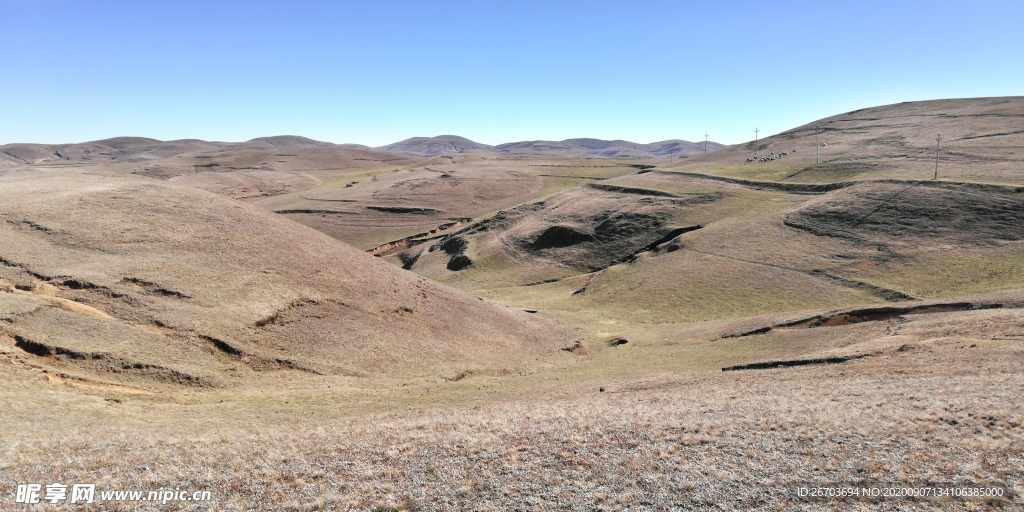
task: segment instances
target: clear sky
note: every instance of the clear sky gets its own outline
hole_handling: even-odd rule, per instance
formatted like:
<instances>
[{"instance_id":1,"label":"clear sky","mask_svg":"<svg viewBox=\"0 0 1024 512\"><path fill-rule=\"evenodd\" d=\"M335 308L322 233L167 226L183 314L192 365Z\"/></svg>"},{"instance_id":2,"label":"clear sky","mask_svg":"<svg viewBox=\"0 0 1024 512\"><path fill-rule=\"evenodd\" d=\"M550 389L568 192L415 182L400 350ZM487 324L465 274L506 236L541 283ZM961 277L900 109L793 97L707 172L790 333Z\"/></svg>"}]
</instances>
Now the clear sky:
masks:
<instances>
[{"instance_id":1,"label":"clear sky","mask_svg":"<svg viewBox=\"0 0 1024 512\"><path fill-rule=\"evenodd\" d=\"M123 135L239 141L261 136L292 134L328 141L381 145L414 136L457 134L490 144L523 140L589 137L647 142L676 138L737 143L752 140L755 126L765 136L827 116L860 108L904 101L959 97L1024 95L1024 1L700 1L376 1L0 0L0 142L79 142Z\"/></svg>"}]
</instances>

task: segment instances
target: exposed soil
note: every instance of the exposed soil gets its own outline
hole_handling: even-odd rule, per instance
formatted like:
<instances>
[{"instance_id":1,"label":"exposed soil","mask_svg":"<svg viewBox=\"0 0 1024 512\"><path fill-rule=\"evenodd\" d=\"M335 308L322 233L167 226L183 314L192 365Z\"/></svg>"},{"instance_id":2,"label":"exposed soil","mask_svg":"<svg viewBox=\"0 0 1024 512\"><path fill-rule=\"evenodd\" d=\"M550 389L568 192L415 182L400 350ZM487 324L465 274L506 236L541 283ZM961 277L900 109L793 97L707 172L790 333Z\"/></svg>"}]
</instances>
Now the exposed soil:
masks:
<instances>
[{"instance_id":1,"label":"exposed soil","mask_svg":"<svg viewBox=\"0 0 1024 512\"><path fill-rule=\"evenodd\" d=\"M889 306L858 308L827 314L808 317L749 330L739 333L722 335L721 338L730 338L743 337L768 333L776 329L793 329L842 326L865 322L888 320L908 315L991 309L998 309L1006 307L1021 307L1020 304L983 303L965 302L953 303L931 303L903 306Z\"/></svg>"},{"instance_id":2,"label":"exposed soil","mask_svg":"<svg viewBox=\"0 0 1024 512\"><path fill-rule=\"evenodd\" d=\"M46 360L51 365L71 366L79 371L85 370L94 373L115 377L125 375L161 382L190 386L207 387L219 387L217 382L205 377L190 374L160 365L142 363L132 359L126 359L114 354L99 352L82 352L60 346L45 344L31 340L19 335L14 335L15 347L26 354Z\"/></svg>"},{"instance_id":3,"label":"exposed soil","mask_svg":"<svg viewBox=\"0 0 1024 512\"><path fill-rule=\"evenodd\" d=\"M861 354L857 355L841 356L819 358L769 361L723 367L721 371L756 370L781 368L823 364L836 364L843 363L848 361L872 356L873 354Z\"/></svg>"},{"instance_id":4,"label":"exposed soil","mask_svg":"<svg viewBox=\"0 0 1024 512\"><path fill-rule=\"evenodd\" d=\"M311 214L334 215L356 215L356 212L331 210L315 209L292 209L288 210L277 210L273 213L282 214Z\"/></svg>"},{"instance_id":5,"label":"exposed soil","mask_svg":"<svg viewBox=\"0 0 1024 512\"><path fill-rule=\"evenodd\" d=\"M584 346L581 341L577 340L572 346L562 348L561 350L567 352L571 353L575 355L581 355L579 356L589 355L589 353Z\"/></svg>"},{"instance_id":6,"label":"exposed soil","mask_svg":"<svg viewBox=\"0 0 1024 512\"><path fill-rule=\"evenodd\" d=\"M410 207L379 206L374 206L372 205L365 208L388 213L410 214L426 215L440 213L438 210L432 208Z\"/></svg>"},{"instance_id":7,"label":"exposed soil","mask_svg":"<svg viewBox=\"0 0 1024 512\"><path fill-rule=\"evenodd\" d=\"M659 197L680 197L674 194L657 190L629 187L619 186L607 184L589 183L587 187L608 192L612 192Z\"/></svg>"}]
</instances>

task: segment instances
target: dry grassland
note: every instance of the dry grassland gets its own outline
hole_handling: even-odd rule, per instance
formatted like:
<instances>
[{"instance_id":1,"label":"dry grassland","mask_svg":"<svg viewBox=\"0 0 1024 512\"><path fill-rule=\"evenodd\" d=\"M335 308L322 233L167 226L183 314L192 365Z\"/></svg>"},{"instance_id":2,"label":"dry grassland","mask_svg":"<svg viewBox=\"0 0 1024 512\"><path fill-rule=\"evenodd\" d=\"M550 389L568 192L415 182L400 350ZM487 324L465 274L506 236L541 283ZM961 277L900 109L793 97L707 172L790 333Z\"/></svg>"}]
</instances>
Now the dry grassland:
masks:
<instances>
[{"instance_id":1,"label":"dry grassland","mask_svg":"<svg viewBox=\"0 0 1024 512\"><path fill-rule=\"evenodd\" d=\"M696 156L638 161L455 152L438 156L408 156L276 136L237 144L122 138L75 145L7 145L0 159L0 510L1024 510L1024 192L1022 98L984 98L891 105L834 116L760 141L759 154L790 153L766 162L749 162L752 143ZM96 483L98 490L210 490L211 503L130 503L25 507L12 503L17 483ZM986 498L800 497L798 487L998 487L1004 495ZM940 181L929 180L936 131L946 136ZM813 126L824 127L821 164L814 164ZM428 155L439 140L411 140L401 144Z\"/></svg>"},{"instance_id":2,"label":"dry grassland","mask_svg":"<svg viewBox=\"0 0 1024 512\"><path fill-rule=\"evenodd\" d=\"M877 346L882 355L841 364L759 371L674 373L655 377L539 386L508 396L437 409L417 408L352 417L275 420L260 416L254 404L183 406L106 402L40 383L12 381L41 392L32 405L11 402L23 396L7 387L2 396L13 415L4 415L3 428L11 435L3 449L4 494L12 481L94 481L104 488L196 488L213 490L216 510L455 510L459 509L612 510L1010 510L1022 505L1024 413L1020 403L1023 332L1006 333L1006 325L1024 321L1020 313L985 311L950 320L937 315L925 315L904 326L905 332ZM1003 499L829 500L798 499L796 486L927 484L954 486L999 486L1010 492ZM107 505L103 510L204 510L186 506L138 508L136 504ZM56 420L46 409L64 407L65 419ZM919 339L910 349L896 344L908 339ZM956 333L970 328L986 339Z\"/></svg>"},{"instance_id":3,"label":"dry grassland","mask_svg":"<svg viewBox=\"0 0 1024 512\"><path fill-rule=\"evenodd\" d=\"M1024 136L1024 97L953 99L903 103L862 109L825 118L760 140L757 145L758 157L769 157L786 152L786 156L766 162L746 162L754 153L754 141L702 155L695 155L667 161L665 167L680 171L707 173L725 177L775 182L816 184L849 181L888 179L928 180L934 176L936 135L942 133L939 176L942 180L1019 185L1024 179L1024 171L1019 164L1024 155L1021 149Z\"/></svg>"}]
</instances>

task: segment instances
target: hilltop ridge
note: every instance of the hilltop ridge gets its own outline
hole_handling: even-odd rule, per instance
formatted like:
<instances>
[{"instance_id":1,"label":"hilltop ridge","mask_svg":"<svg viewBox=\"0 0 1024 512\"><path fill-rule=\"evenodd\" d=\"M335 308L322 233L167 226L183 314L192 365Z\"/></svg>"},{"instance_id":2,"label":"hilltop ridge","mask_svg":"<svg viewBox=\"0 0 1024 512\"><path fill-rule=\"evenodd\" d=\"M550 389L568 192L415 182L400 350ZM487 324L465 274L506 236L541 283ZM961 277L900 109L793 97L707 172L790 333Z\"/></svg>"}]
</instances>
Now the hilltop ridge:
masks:
<instances>
[{"instance_id":1,"label":"hilltop ridge","mask_svg":"<svg viewBox=\"0 0 1024 512\"><path fill-rule=\"evenodd\" d=\"M293 149L328 148L373 151L420 157L434 157L447 154L475 152L497 154L570 157L615 158L649 158L688 155L716 151L728 146L714 142L692 142L675 139L646 144L633 143L629 141L582 138L553 141L538 140L506 143L494 146L480 143L458 136L414 137L390 144L373 148L362 144L325 142L294 135L257 137L244 142L223 142L188 139L165 141L143 137L117 137L80 143L55 144L15 143L0 145L0 167L13 167L21 165L63 165L89 163L116 163L149 161L196 153L253 149L287 148Z\"/></svg>"},{"instance_id":2,"label":"hilltop ridge","mask_svg":"<svg viewBox=\"0 0 1024 512\"><path fill-rule=\"evenodd\" d=\"M938 157L938 179L987 183L1019 184L1024 181L1024 96L950 99L909 102L865 108L816 120L756 141L750 141L704 155L695 155L685 160L661 165L662 169L694 172L734 178L793 183L826 183L840 181L875 179L931 179L935 177L936 155L936 137L941 134Z\"/></svg>"}]
</instances>

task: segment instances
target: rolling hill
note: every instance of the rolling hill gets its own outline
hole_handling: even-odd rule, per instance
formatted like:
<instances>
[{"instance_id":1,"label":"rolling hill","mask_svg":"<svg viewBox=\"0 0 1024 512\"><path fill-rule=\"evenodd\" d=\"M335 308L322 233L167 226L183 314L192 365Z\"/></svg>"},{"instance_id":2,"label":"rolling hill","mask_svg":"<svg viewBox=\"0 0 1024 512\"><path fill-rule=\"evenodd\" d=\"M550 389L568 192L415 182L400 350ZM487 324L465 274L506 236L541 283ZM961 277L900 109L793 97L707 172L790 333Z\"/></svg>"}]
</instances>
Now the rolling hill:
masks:
<instances>
[{"instance_id":1,"label":"rolling hill","mask_svg":"<svg viewBox=\"0 0 1024 512\"><path fill-rule=\"evenodd\" d=\"M648 144L641 144L620 140L609 141L598 139L583 138L558 141L546 141L540 140L508 143L492 146L481 144L459 136L439 136L435 137L417 137L377 148L377 150L422 157L433 157L453 153L474 152L504 154L576 158L651 158L678 155L686 155L706 152L704 142L690 142L682 140L670 140ZM706 146L708 152L715 151L727 146L709 140Z\"/></svg>"},{"instance_id":2,"label":"rolling hill","mask_svg":"<svg viewBox=\"0 0 1024 512\"><path fill-rule=\"evenodd\" d=\"M620 140L585 139L570 139L556 142L552 141L534 141L502 144L494 147L495 151L507 154L540 155L575 157L627 158L650 158L705 153L705 142L692 142L681 140L671 140L645 144L641 144ZM728 146L710 141L706 143L708 152L716 151Z\"/></svg>"},{"instance_id":3,"label":"rolling hill","mask_svg":"<svg viewBox=\"0 0 1024 512\"><path fill-rule=\"evenodd\" d=\"M647 144L640 144L620 140L608 141L597 139L570 139L562 141L532 141L509 143L493 146L482 144L457 136L417 137L375 148L357 144L341 144L319 141L299 136L272 136L256 138L245 142L214 142L191 139L164 141L141 137L121 137L74 144L48 144L14 143L0 146L0 167L10 167L22 165L57 165L139 163L151 162L178 156L192 156L252 150L331 148L342 150L375 151L417 157L435 157L448 154L475 152L501 154L580 158L648 158L705 153L705 143L671 140ZM727 146L711 141L706 144L707 152L717 151Z\"/></svg>"},{"instance_id":4,"label":"rolling hill","mask_svg":"<svg viewBox=\"0 0 1024 512\"><path fill-rule=\"evenodd\" d=\"M391 170L421 161L417 158L375 151L363 146L351 144L333 144L296 136L262 137L241 143L226 143L195 140L163 141L134 137L122 137L86 143L55 145L31 144L11 144L0 146L0 170L42 168L46 169L86 167L168 180L238 199L254 201L277 195L309 189L323 184L380 171Z\"/></svg>"},{"instance_id":5,"label":"rolling hill","mask_svg":"<svg viewBox=\"0 0 1024 512\"><path fill-rule=\"evenodd\" d=\"M928 180L935 176L936 138L941 133L938 176L940 180L1017 184L1024 182L1024 97L1013 97L950 99L903 103L862 109L821 119L760 140L756 143L758 160L754 161L754 142L740 144L706 155L696 155L681 161L664 164L662 168L743 179L797 183L826 183L855 180L878 179Z\"/></svg>"},{"instance_id":6,"label":"rolling hill","mask_svg":"<svg viewBox=\"0 0 1024 512\"><path fill-rule=\"evenodd\" d=\"M760 141L759 152L767 161L748 162L754 144L736 146L682 160L662 160L632 173L589 183L511 208L387 256L393 263L467 291L524 308L541 310L589 331L594 341L613 334L651 340L691 323L892 302L945 299L1024 287L1024 172L1019 155L1024 114L1022 97L911 103L868 109L829 118ZM947 160L940 160L940 180L930 180L935 148L890 142L923 139L928 132L941 129L950 139ZM798 148L813 140L815 125L828 127L823 163L814 165L813 152Z\"/></svg>"},{"instance_id":7,"label":"rolling hill","mask_svg":"<svg viewBox=\"0 0 1024 512\"><path fill-rule=\"evenodd\" d=\"M433 137L415 137L387 145L375 148L380 151L416 156L429 157L447 154L477 151L488 151L490 146L472 141L463 137L446 135Z\"/></svg>"},{"instance_id":8,"label":"rolling hill","mask_svg":"<svg viewBox=\"0 0 1024 512\"><path fill-rule=\"evenodd\" d=\"M67 171L1 177L0 243L0 335L12 342L5 350L19 360L81 379L146 386L168 383L215 388L277 372L346 376L452 375L466 371L509 371L560 357L559 349L572 344L569 334L537 317L487 302L392 267L327 236L256 207L190 188L141 177Z\"/></svg>"},{"instance_id":9,"label":"rolling hill","mask_svg":"<svg viewBox=\"0 0 1024 512\"><path fill-rule=\"evenodd\" d=\"M354 144L340 144L318 141L299 136L273 136L256 138L245 142L215 142L192 139L165 141L142 137L118 137L81 143L63 144L43 144L15 143L0 146L0 161L11 161L19 165L57 165L129 163L149 162L183 155L272 148L336 148L370 150L365 146Z\"/></svg>"},{"instance_id":10,"label":"rolling hill","mask_svg":"<svg viewBox=\"0 0 1024 512\"><path fill-rule=\"evenodd\" d=\"M372 250L389 244L402 245L404 239L431 236L479 217L585 183L632 173L636 169L618 161L607 161L596 167L592 161L533 157L528 158L470 153L446 155L417 163L369 171L343 179L324 179L322 185L262 199L255 204L261 207L279 213L363 249Z\"/></svg>"}]
</instances>

